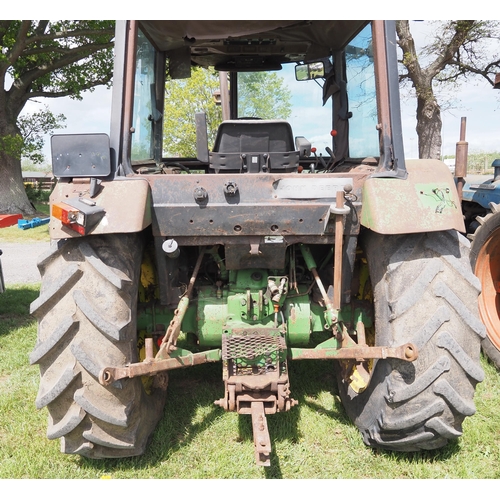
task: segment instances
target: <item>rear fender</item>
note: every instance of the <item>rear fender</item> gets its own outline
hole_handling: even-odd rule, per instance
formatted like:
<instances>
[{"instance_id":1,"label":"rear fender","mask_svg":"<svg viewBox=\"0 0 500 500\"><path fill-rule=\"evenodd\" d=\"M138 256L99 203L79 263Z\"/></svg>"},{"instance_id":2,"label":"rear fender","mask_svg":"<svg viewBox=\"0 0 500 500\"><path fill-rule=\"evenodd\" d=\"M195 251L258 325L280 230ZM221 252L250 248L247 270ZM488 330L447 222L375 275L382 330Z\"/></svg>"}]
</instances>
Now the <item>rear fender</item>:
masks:
<instances>
[{"instance_id":1,"label":"rear fender","mask_svg":"<svg viewBox=\"0 0 500 500\"><path fill-rule=\"evenodd\" d=\"M52 206L57 203L67 203L73 200L83 200L87 203L95 203L95 207L104 209L104 214L97 224L88 230L87 234L131 233L141 231L151 224L151 191L147 180L139 178L122 178L112 181L102 181L98 186L97 194L90 198L90 179L85 178L81 179L75 179L71 182L59 181L50 197L52 215ZM72 238L80 236L77 232L63 225L60 220L51 215L50 226L50 239Z\"/></svg>"},{"instance_id":2,"label":"rear fender","mask_svg":"<svg viewBox=\"0 0 500 500\"><path fill-rule=\"evenodd\" d=\"M482 206L486 211L490 211L490 203L494 203L496 204L500 203L500 183L491 176L480 175L476 176L472 175L466 177L466 182L463 188L463 201L473 203Z\"/></svg>"},{"instance_id":3,"label":"rear fender","mask_svg":"<svg viewBox=\"0 0 500 500\"><path fill-rule=\"evenodd\" d=\"M452 174L446 165L438 160L406 160L408 175L407 179L371 177L366 180L363 187L362 196L363 204L360 224L380 234L400 234L447 230L454 229L460 232L466 232L459 198Z\"/></svg>"}]
</instances>

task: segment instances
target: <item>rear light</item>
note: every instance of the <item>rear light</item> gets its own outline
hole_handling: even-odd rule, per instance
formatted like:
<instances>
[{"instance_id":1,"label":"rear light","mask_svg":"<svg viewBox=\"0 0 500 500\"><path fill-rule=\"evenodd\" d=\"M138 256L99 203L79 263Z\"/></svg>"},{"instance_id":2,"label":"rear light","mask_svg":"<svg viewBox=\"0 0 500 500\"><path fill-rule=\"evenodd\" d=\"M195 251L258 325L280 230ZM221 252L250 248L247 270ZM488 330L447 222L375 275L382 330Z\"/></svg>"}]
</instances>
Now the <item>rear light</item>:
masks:
<instances>
[{"instance_id":1,"label":"rear light","mask_svg":"<svg viewBox=\"0 0 500 500\"><path fill-rule=\"evenodd\" d=\"M81 235L87 234L101 219L105 212L103 208L94 206L88 206L88 202L84 204L78 199L70 199L67 204L63 202L53 203L51 213L53 217L61 221L63 225L75 231Z\"/></svg>"},{"instance_id":2,"label":"rear light","mask_svg":"<svg viewBox=\"0 0 500 500\"><path fill-rule=\"evenodd\" d=\"M79 210L64 203L56 203L52 205L52 209L51 213L53 217L61 221L63 225L77 232L82 235L85 235L85 225L84 227L85 219L84 214L79 211Z\"/></svg>"},{"instance_id":3,"label":"rear light","mask_svg":"<svg viewBox=\"0 0 500 500\"><path fill-rule=\"evenodd\" d=\"M52 204L52 216L58 219L64 224L68 224L76 222L78 218L79 214L78 210L64 203L57 204Z\"/></svg>"}]
</instances>

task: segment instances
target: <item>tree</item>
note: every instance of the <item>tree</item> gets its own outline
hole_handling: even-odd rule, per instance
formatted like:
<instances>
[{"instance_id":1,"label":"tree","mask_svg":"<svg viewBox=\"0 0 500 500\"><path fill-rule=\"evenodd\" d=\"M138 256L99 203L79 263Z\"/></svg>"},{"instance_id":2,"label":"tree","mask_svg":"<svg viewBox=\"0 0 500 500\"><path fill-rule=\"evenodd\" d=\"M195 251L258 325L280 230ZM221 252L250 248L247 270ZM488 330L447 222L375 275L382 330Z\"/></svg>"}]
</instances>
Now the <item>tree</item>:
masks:
<instances>
[{"instance_id":1,"label":"tree","mask_svg":"<svg viewBox=\"0 0 500 500\"><path fill-rule=\"evenodd\" d=\"M404 69L399 78L402 83L411 82L417 101L416 114L419 158L440 158L442 142L441 133L442 128L441 111L446 102L438 102L437 92L442 88L449 88L471 78L478 76L484 78L493 85L496 72L500 70L500 55L492 49L491 41L500 39L500 21L473 21L469 20L453 21L435 21L432 40L418 52L407 20L398 20L396 24L398 44L402 51L401 65Z\"/></svg>"},{"instance_id":2,"label":"tree","mask_svg":"<svg viewBox=\"0 0 500 500\"><path fill-rule=\"evenodd\" d=\"M191 78L178 80L168 80L165 87L165 93L163 150L166 156L196 157L196 128L194 118L196 112L206 112L208 139L209 145L213 144L218 125L222 119L221 107L217 105L214 96L219 87L219 80L218 73L213 70L208 70L201 68L191 68Z\"/></svg>"},{"instance_id":3,"label":"tree","mask_svg":"<svg viewBox=\"0 0 500 500\"><path fill-rule=\"evenodd\" d=\"M283 79L276 73L255 72L251 73L239 73L238 78L239 85L238 94L238 112L239 116L243 116L256 117L264 119L286 119L290 116L291 110L291 93L287 87L283 85Z\"/></svg>"},{"instance_id":4,"label":"tree","mask_svg":"<svg viewBox=\"0 0 500 500\"><path fill-rule=\"evenodd\" d=\"M114 21L41 21L19 20L11 21L1 20L0 25L0 180L0 213L21 213L25 215L33 214L34 210L26 195L22 181L21 162L21 155L32 142L33 136L23 139L23 128L26 133L26 122L19 118L24 107L28 100L38 98L51 98L68 96L80 100L84 91L91 90L98 85L110 85L113 63L112 52L114 33Z\"/></svg>"},{"instance_id":5,"label":"tree","mask_svg":"<svg viewBox=\"0 0 500 500\"><path fill-rule=\"evenodd\" d=\"M217 105L214 96L220 85L218 73L212 69L192 68L191 78L183 80L171 80L166 83L164 117L164 137L163 148L166 156L192 157L196 156L196 131L194 116L196 112L205 112L207 117L207 127L209 148L213 146L218 127L222 120L221 106ZM284 84L283 79L275 73L238 73L238 115L244 117L256 117L264 119L287 119L291 112L291 93Z\"/></svg>"},{"instance_id":6,"label":"tree","mask_svg":"<svg viewBox=\"0 0 500 500\"><path fill-rule=\"evenodd\" d=\"M67 119L63 114L55 115L49 110L48 106L45 106L44 109L28 115L24 115L18 118L18 124L22 141L22 145L20 153L22 157L30 161L34 164L41 163L45 160L41 151L44 145L44 135L52 134L54 130L64 128L64 123Z\"/></svg>"}]
</instances>

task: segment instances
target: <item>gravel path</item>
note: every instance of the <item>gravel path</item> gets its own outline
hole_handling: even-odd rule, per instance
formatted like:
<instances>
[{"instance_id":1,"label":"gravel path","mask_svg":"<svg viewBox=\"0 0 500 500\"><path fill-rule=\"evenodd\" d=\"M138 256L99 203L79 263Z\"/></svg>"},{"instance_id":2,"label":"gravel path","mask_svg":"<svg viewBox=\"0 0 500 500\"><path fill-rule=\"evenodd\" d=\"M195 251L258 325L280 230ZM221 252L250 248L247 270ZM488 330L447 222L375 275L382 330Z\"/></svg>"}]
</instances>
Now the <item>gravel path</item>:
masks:
<instances>
[{"instance_id":1,"label":"gravel path","mask_svg":"<svg viewBox=\"0 0 500 500\"><path fill-rule=\"evenodd\" d=\"M0 242L0 249L4 252L0 258L4 277L5 285L12 284L35 283L40 282L41 278L36 264L39 256L50 248L50 242L42 242L22 244L18 243L4 243Z\"/></svg>"}]
</instances>

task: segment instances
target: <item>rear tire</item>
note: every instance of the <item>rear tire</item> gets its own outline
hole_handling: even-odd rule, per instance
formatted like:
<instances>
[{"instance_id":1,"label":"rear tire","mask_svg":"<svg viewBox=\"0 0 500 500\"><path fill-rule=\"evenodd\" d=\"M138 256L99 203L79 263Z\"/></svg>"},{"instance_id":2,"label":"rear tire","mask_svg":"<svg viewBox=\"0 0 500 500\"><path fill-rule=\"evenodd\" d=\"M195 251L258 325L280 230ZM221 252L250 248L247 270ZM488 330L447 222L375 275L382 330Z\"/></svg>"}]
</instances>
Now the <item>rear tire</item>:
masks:
<instances>
[{"instance_id":1,"label":"rear tire","mask_svg":"<svg viewBox=\"0 0 500 500\"><path fill-rule=\"evenodd\" d=\"M391 236L385 236L370 232L366 235L365 248L374 295L375 344L393 346L411 342L417 346L418 358L412 363L394 359L377 360L367 390L358 394L339 377L340 395L348 414L361 431L365 444L378 448L405 452L439 448L461 435L463 418L475 413L473 398L476 384L485 377L480 364L480 341L485 335L483 326L477 316L478 281L471 271L469 260L469 242L455 231Z\"/></svg>"},{"instance_id":2,"label":"rear tire","mask_svg":"<svg viewBox=\"0 0 500 500\"><path fill-rule=\"evenodd\" d=\"M480 316L486 327L487 336L482 342L482 349L484 353L497 369L500 369L500 295L496 288L500 280L500 205L490 204L492 211L485 216L477 218L479 225L472 237L470 257L472 267L482 286L482 291L479 297L479 310Z\"/></svg>"},{"instance_id":3,"label":"rear tire","mask_svg":"<svg viewBox=\"0 0 500 500\"><path fill-rule=\"evenodd\" d=\"M31 364L39 364L41 377L36 403L37 408L47 407L49 415L47 435L49 439L61 438L61 452L82 455L91 458L124 457L143 454L149 437L161 417L167 391L157 388L147 395L140 378L120 380L105 388L97 381L101 368L108 366L121 366L138 361L136 322L138 291L143 243L138 234L121 234L86 237L53 242L50 251L40 259L38 265L42 278L40 297L31 304L31 312L38 320L38 341L30 357Z\"/></svg>"}]
</instances>

